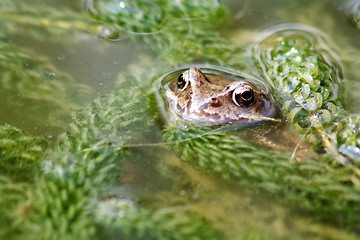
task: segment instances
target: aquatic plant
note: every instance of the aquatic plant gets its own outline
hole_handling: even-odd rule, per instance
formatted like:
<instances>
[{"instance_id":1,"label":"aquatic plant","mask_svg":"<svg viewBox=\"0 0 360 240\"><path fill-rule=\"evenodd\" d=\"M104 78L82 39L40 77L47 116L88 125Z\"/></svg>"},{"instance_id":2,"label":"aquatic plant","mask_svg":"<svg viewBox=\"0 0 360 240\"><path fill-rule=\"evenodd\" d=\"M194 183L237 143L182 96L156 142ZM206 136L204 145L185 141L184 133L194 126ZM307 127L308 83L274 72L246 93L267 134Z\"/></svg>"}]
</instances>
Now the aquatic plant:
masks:
<instances>
[{"instance_id":1,"label":"aquatic plant","mask_svg":"<svg viewBox=\"0 0 360 240\"><path fill-rule=\"evenodd\" d=\"M246 68L245 59L243 54L232 54L235 52L244 52L243 46L232 44L221 36L217 30L228 22L231 17L228 10L216 0L212 1L201 0L195 1L152 1L151 4L147 1L138 1L137 4L128 1L108 0L106 1L91 1L88 7L88 11L93 18L99 22L94 23L96 31L101 36L105 38L114 40L127 38L137 42L146 51L150 51L161 56L162 60L172 67L184 64L200 62L217 63L215 64L231 66L241 69ZM124 18L124 14L128 14L128 12L135 12L141 16L147 16L146 20L142 18L138 19L133 15L129 18ZM153 12L153 5L157 6ZM124 7L119 7L122 2ZM148 21L149 18L154 20ZM221 52L217 51L221 48Z\"/></svg>"},{"instance_id":2,"label":"aquatic plant","mask_svg":"<svg viewBox=\"0 0 360 240\"><path fill-rule=\"evenodd\" d=\"M0 207L1 211L0 220L0 237L6 236L12 229L11 223L14 212L13 211L17 205L26 199L26 191L34 182L43 158L43 152L49 145L48 141L40 137L34 137L27 133L7 124L1 124L0 127L0 184Z\"/></svg>"},{"instance_id":3,"label":"aquatic plant","mask_svg":"<svg viewBox=\"0 0 360 240\"><path fill-rule=\"evenodd\" d=\"M96 195L99 188L114 181L115 172L119 169L124 161L124 155L127 150L121 146L134 136L130 129L140 129L141 125L138 123L145 120L137 117L143 115L146 102L135 98L141 95L139 86L132 96L126 88L120 88L107 96L94 101L89 107L78 112L75 116L66 134L60 137L58 147L48 153L42 167L42 173L39 177L35 188L30 192L31 206L32 211L26 216L24 223L20 220L22 228L28 229L32 233L34 238L42 238L49 239L53 237L60 239L71 237L81 239L87 239L94 234L95 230L86 207Z\"/></svg>"},{"instance_id":4,"label":"aquatic plant","mask_svg":"<svg viewBox=\"0 0 360 240\"><path fill-rule=\"evenodd\" d=\"M180 126L171 127L166 129L165 137L167 141L174 142L174 149L181 158L197 168L219 176L235 184L247 187L256 191L260 191L270 194L280 201L313 213L320 218L331 219L335 222L341 222L351 228L356 229L359 222L358 215L360 211L359 205L360 197L359 181L351 169L334 167L328 159L321 162L303 158L298 161L292 160L291 153L269 150L245 140L237 134L226 131L211 131L211 129L200 129L195 126L187 125L186 129Z\"/></svg>"},{"instance_id":5,"label":"aquatic plant","mask_svg":"<svg viewBox=\"0 0 360 240\"><path fill-rule=\"evenodd\" d=\"M109 26L113 27L111 35L116 35L120 36L124 35L129 36L129 33L154 33L167 34L166 31L177 31L172 27L183 25L191 31L193 26L195 25L194 30L198 25L206 28L216 29L224 23L228 17L228 10L216 0L211 1L201 0L193 1L185 0L181 1L161 0L148 1L144 0L137 1L119 0L90 0L87 4L87 8L88 12L93 19L99 22L98 25ZM109 35L101 35L104 37L109 38Z\"/></svg>"},{"instance_id":6,"label":"aquatic plant","mask_svg":"<svg viewBox=\"0 0 360 240\"><path fill-rule=\"evenodd\" d=\"M23 118L24 114L28 115L28 130L33 131L35 123L45 126L47 125L55 129L59 130L64 127L64 120L79 106L71 100L76 96L82 96L86 99L91 91L87 87L76 84L72 78L68 75L59 71L56 67L49 63L47 58L36 56L34 52L20 47L12 43L0 39L1 60L0 63L0 69L1 75L0 82L4 92L2 95L4 99L1 103L2 121L7 121L8 117L19 119ZM5 112L12 108L14 116L10 116Z\"/></svg>"},{"instance_id":7,"label":"aquatic plant","mask_svg":"<svg viewBox=\"0 0 360 240\"><path fill-rule=\"evenodd\" d=\"M311 126L317 129L325 127L333 122L338 118L344 115L344 111L339 98L339 92L341 87L342 75L341 64L337 62L337 58L331 55L321 36L317 36L312 33L301 30L291 29L287 29L282 31L276 31L268 37L260 41L254 48L254 60L258 67L263 71L263 75L270 85L277 89L276 94L290 120L294 123L305 129Z\"/></svg>"},{"instance_id":8,"label":"aquatic plant","mask_svg":"<svg viewBox=\"0 0 360 240\"><path fill-rule=\"evenodd\" d=\"M60 138L58 147L48 153L42 167L43 174L39 176L33 189L29 193L30 202L25 207L32 209L27 214L17 217L17 225L28 237L46 239L65 239L69 238L86 239L93 237L96 231L103 229L105 235L115 237L117 233L121 233L130 238L140 238L145 235L156 239L203 239L203 237L210 237L216 240L219 233L211 227L207 221L196 215L187 212L161 213L164 211L146 209L136 204L121 204L127 200L113 199L115 205L99 193L102 188L110 185L121 173L121 167L125 162L128 155L127 145L150 130L152 122L142 116L147 114L148 108L145 91L148 91L148 87L141 86L142 77L129 75L123 86L119 86L115 91L93 102L89 108L78 111L67 133ZM114 211L125 211L126 215L118 214ZM108 211L111 215L105 215ZM96 230L95 225L100 227Z\"/></svg>"},{"instance_id":9,"label":"aquatic plant","mask_svg":"<svg viewBox=\"0 0 360 240\"><path fill-rule=\"evenodd\" d=\"M133 202L126 199L119 199L113 198L98 202L94 217L96 222L102 227L102 237L107 238L115 239L120 236L126 239L157 239L161 240L170 239L190 239L194 240L209 239L223 239L221 232L216 230L210 223L196 214L187 213L180 209L166 209L152 210L137 207Z\"/></svg>"},{"instance_id":10,"label":"aquatic plant","mask_svg":"<svg viewBox=\"0 0 360 240\"><path fill-rule=\"evenodd\" d=\"M46 4L31 4L23 2L5 0L0 3L0 15L3 21L0 25L1 35L7 38L11 36L18 36L26 32L28 37L35 38L41 41L45 39L58 42L61 35L63 43L64 40L64 35L68 36L71 33L78 35L89 30L91 25L86 19L84 15L69 8L62 7L60 11L56 8Z\"/></svg>"},{"instance_id":11,"label":"aquatic plant","mask_svg":"<svg viewBox=\"0 0 360 240\"><path fill-rule=\"evenodd\" d=\"M326 128L326 133L325 137L328 142L329 146L332 150L332 153L334 157L340 158L344 156L347 157L343 160L349 165L353 160L355 166L359 166L360 156L360 116L356 115L353 116L345 117L335 124L327 129Z\"/></svg>"},{"instance_id":12,"label":"aquatic plant","mask_svg":"<svg viewBox=\"0 0 360 240\"><path fill-rule=\"evenodd\" d=\"M42 141L34 141L31 148L16 141L11 153L21 157L12 169L21 171L22 159L28 152L39 161L24 169L31 174L38 173L33 182L17 185L13 195L17 200L8 205L0 205L1 210L8 208L4 219L13 221L12 228L28 239L89 239L102 236L114 238L120 233L131 239L141 238L145 235L158 239L220 239L224 234L198 213L189 211L166 211L121 197L101 194L102 189L116 182L122 173L122 167L132 156L132 143L139 142L150 145L154 139L159 140L162 136L153 136L152 128L156 128L157 124L150 110L148 97L151 93L151 81L162 72L143 63L120 76L115 90L93 101L88 107L76 112L67 130L54 146L48 147L45 154ZM219 176L236 185L243 186L248 190L277 200L285 205L312 213L314 217L337 227L344 226L351 231L358 231L360 198L359 179L353 169L339 166L328 156L324 155L316 161L301 157L298 163L289 153L270 150L245 140L239 134L228 131L217 131L188 125L184 126L165 126L165 140L172 145L177 155L198 169ZM217 28L230 18L228 11L216 1L152 1L157 7L153 14L166 14L163 20L149 14L149 2L139 1L132 6L142 17L136 18L121 9L120 1L91 1L90 14L97 22L90 22L102 37L113 38L125 37L139 44L143 49L160 56L152 58L152 63L164 67L196 62L213 63L229 67L244 69L248 68L243 53L244 47L231 43L219 34ZM278 48L276 55L271 55L273 51L264 44L260 50L270 52L270 58L275 64L266 65L265 75L279 90L276 94L286 110L290 121L302 128L313 127L321 130L344 112L337 94L337 86L341 84L337 79L338 67L326 53L310 45L307 36L300 35L298 40L291 38ZM338 133L342 129L339 124L327 137L334 136L340 146L357 144L357 136L351 129ZM9 176L1 177L0 189L3 193L13 186ZM292 79L298 79L300 83L294 84L282 75L284 68ZM255 229L244 236L264 236ZM295 60L303 55L307 61L303 65ZM287 56L293 45L299 47L294 54ZM4 137L4 142L13 140L15 136ZM36 170L41 161L41 172ZM84 25L89 23L84 17ZM62 102L62 106L67 106L67 102ZM280 68L277 59L283 64ZM11 199L3 198L5 203ZM131 34L140 32L149 34ZM7 162L1 158L1 164ZM32 93L39 91L33 88Z\"/></svg>"},{"instance_id":13,"label":"aquatic plant","mask_svg":"<svg viewBox=\"0 0 360 240\"><path fill-rule=\"evenodd\" d=\"M357 131L355 126L359 124L358 118L354 117L348 118L346 110L342 106L340 95L343 81L344 83L343 71L338 58L325 43L325 39L321 37L321 33L315 36L316 30L308 31L296 29L278 30L263 39L253 47L255 65L262 71L265 78L274 88L279 89L275 93L283 107L285 113L291 122L296 125L301 132L307 131L308 139L318 147L323 147L338 163L352 167L349 163L353 160L359 160L357 152L359 150L357 140L358 136ZM354 171L358 176L359 174L355 166Z\"/></svg>"}]
</instances>

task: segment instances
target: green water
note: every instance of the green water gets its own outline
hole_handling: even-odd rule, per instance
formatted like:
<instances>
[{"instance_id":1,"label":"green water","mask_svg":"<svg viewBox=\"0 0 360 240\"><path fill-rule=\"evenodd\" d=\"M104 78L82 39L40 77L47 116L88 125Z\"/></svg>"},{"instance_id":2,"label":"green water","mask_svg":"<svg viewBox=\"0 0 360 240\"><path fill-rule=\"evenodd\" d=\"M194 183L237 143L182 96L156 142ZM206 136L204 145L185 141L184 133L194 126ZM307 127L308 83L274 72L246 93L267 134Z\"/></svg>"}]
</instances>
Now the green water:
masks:
<instances>
[{"instance_id":1,"label":"green water","mask_svg":"<svg viewBox=\"0 0 360 240\"><path fill-rule=\"evenodd\" d=\"M109 94L120 81L117 76L121 72L137 71L136 66L142 66L142 55L148 67L148 62L161 56L162 52L154 52L135 44L130 37L121 38L116 41L105 40L96 35L89 26L92 22L83 7L84 1L36 0L31 6L21 7L25 0L10 1L0 0L0 20L1 39L26 51L29 56L21 64L25 72L29 69L34 69L34 76L38 76L39 72L33 66L43 62L52 66L51 71L47 72L44 83L32 81L23 85L17 85L3 79L2 84L6 86L0 90L1 94L7 96L1 101L0 120L36 136L43 136L53 142L59 134L69 129L73 112L86 106L100 96ZM145 207L177 212L190 211L198 214L224 233L224 239L357 239L360 231L349 230L342 222L341 212L336 219L326 219L326 212L321 216L304 213L291 204L281 204L273 199L270 194L230 184L222 179L192 168L188 163L178 158L160 136L162 127L158 125L153 126L151 132L137 138L137 142L127 147L127 163L122 167L123 175L104 188L104 196L124 195ZM245 51L267 29L275 25L288 23L309 25L324 33L342 64L345 78L341 95L346 109L353 113L358 113L360 109L358 101L360 86L357 82L360 76L359 65L360 31L351 21L351 11L354 1L311 1L227 0L223 3L229 6L235 20L220 32L233 43L246 46ZM88 27L75 25L76 17L67 16L68 11L73 11L89 19ZM3 64L0 69L2 79L12 72ZM38 94L37 90L52 81L56 84L45 89L43 93ZM145 113L138 118L153 118L151 114ZM236 69L254 74L254 69ZM51 9L59 15L52 20ZM153 60L152 64L161 69L161 64ZM164 66L163 74L169 71L169 66ZM7 2L14 2L19 5L14 7ZM38 9L46 9L42 12L37 13ZM3 52L9 49L4 45Z\"/></svg>"}]
</instances>

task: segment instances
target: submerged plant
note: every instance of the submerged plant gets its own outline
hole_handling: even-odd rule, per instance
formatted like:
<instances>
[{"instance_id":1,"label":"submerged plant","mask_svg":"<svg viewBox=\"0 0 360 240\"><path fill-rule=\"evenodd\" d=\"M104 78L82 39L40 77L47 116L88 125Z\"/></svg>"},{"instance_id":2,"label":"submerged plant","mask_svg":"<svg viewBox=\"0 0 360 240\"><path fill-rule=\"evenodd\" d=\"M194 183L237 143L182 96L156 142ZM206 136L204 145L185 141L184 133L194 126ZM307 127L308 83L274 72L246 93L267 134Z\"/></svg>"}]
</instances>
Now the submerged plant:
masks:
<instances>
[{"instance_id":1,"label":"submerged plant","mask_svg":"<svg viewBox=\"0 0 360 240\"><path fill-rule=\"evenodd\" d=\"M24 115L29 116L27 119L28 123L28 130L33 132L34 125L41 123L42 126L48 126L53 128L59 130L64 128L64 122L78 106L77 104L72 101L75 95L87 98L91 92L89 88L78 84L68 75L59 71L56 67L49 63L47 58L34 56L34 52L19 47L12 43L0 40L1 59L0 64L1 77L0 81L3 91L4 100L1 104L1 116L2 121L8 121L8 118L22 119ZM8 116L6 111L13 109L13 116Z\"/></svg>"},{"instance_id":2,"label":"submerged plant","mask_svg":"<svg viewBox=\"0 0 360 240\"><path fill-rule=\"evenodd\" d=\"M280 201L308 211L325 219L329 218L335 222L341 222L351 228L356 229L359 222L358 215L360 211L359 205L360 197L359 181L351 169L334 167L330 161L321 162L307 159L303 159L298 162L291 159L291 153L268 150L245 140L237 134L227 131L213 132L209 129L200 129L195 126L189 126L185 129L178 126L167 128L165 137L168 142L175 142L174 149L181 158L197 168L219 176L233 183L270 194Z\"/></svg>"},{"instance_id":3,"label":"submerged plant","mask_svg":"<svg viewBox=\"0 0 360 240\"><path fill-rule=\"evenodd\" d=\"M153 114L151 82L168 67L197 62L210 63L240 69L249 69L243 53L244 47L230 42L220 34L219 27L231 18L229 11L217 1L139 1L90 1L88 11L96 23L85 18L78 18L84 23L76 26L89 26L103 37L112 39L125 38L135 42L151 54L157 54L149 63L130 68L130 74L121 74L116 87L113 91L95 100L87 107L77 111L67 129L54 146L44 147L41 139L26 136L32 140L30 144L19 141L11 134L3 139L3 144L13 151L16 164L9 175L0 176L0 191L6 194L9 189L14 193L0 202L1 210L6 209L3 221L11 221L12 232L18 231L24 239L89 239L97 237L117 238L118 234L130 239L142 239L146 236L155 239L221 239L227 234L199 212L184 209L158 208L144 202L130 200L123 196L103 195L103 190L113 184L123 185L119 179L124 174L123 169L137 150L131 147L139 143L150 146L162 138L152 131L158 127L157 114ZM315 155L318 160L311 160L309 156L300 156L296 162L291 153L268 149L245 139L244 135L225 129L215 130L186 124L164 126L166 143L159 143L160 147L170 145L178 156L196 168L224 179L253 193L271 198L293 209L298 208L312 214L313 218L337 227L344 227L353 232L358 231L360 208L360 183L356 168L341 167L327 155ZM259 43L260 69L271 85L291 124L299 126L302 134L309 126L314 137L320 132L324 142L327 138L332 146L338 144L335 150L351 158L348 152L356 152L358 147L357 117L347 119L345 123L329 128L335 120L341 119L345 113L338 95L338 90L341 86L341 70L330 53L311 44L312 36L301 31L291 34L284 32ZM53 94L47 82L39 88L35 87L28 92L28 100L38 93L50 91L50 103L58 104L62 113L72 104L62 100L67 88L57 87ZM38 75L21 67L19 72L4 74L0 80L12 85L17 82L3 76L22 74L22 82L37 83ZM27 180L36 173L33 182L14 184L10 178L17 170ZM257 229L244 231L243 236L263 237ZM4 71L19 65L10 60L2 64ZM30 159L37 162L28 167L20 167ZM1 165L6 165L9 154L1 159ZM35 61L35 67L44 65L42 61ZM25 52L14 47L13 52ZM7 201L17 199L9 205ZM0 54L5 60L7 54ZM321 146L328 146L322 142Z\"/></svg>"},{"instance_id":4,"label":"submerged plant","mask_svg":"<svg viewBox=\"0 0 360 240\"><path fill-rule=\"evenodd\" d=\"M13 1L5 0L0 3L0 16L3 21L0 25L1 35L7 38L10 36L20 36L26 31L27 36L41 40L45 39L55 41L55 42L59 41L59 37L72 33L75 35L88 30L91 26L81 13L63 7L60 12L57 8L44 4L31 4L19 1Z\"/></svg>"},{"instance_id":5,"label":"submerged plant","mask_svg":"<svg viewBox=\"0 0 360 240\"><path fill-rule=\"evenodd\" d=\"M120 236L126 239L156 239L160 240L171 239L191 239L195 240L208 239L223 239L221 232L216 230L210 223L196 214L187 213L182 210L172 209L167 209L151 210L137 207L134 203L126 199L119 199L113 198L111 199L103 200L97 203L95 214L95 221L101 226L103 237L116 239Z\"/></svg>"},{"instance_id":6,"label":"submerged plant","mask_svg":"<svg viewBox=\"0 0 360 240\"><path fill-rule=\"evenodd\" d=\"M34 137L27 133L7 124L1 124L0 127L0 179L0 207L1 211L0 220L0 238L2 238L11 232L12 228L12 223L15 207L26 199L26 192L33 184L43 158L43 151L50 145L47 140L39 137Z\"/></svg>"}]
</instances>

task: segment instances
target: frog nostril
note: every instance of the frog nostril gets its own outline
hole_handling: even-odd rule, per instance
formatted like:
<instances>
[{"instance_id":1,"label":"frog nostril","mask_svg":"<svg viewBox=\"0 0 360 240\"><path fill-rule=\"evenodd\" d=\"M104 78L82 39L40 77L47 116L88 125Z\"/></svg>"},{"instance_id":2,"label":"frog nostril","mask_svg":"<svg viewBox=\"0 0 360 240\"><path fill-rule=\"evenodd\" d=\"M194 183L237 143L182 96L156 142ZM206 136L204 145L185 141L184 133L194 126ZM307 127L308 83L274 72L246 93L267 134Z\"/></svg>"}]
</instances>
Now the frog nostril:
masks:
<instances>
[{"instance_id":1,"label":"frog nostril","mask_svg":"<svg viewBox=\"0 0 360 240\"><path fill-rule=\"evenodd\" d=\"M221 107L222 105L221 101L220 101L216 98L211 98L210 104L209 105L214 108Z\"/></svg>"}]
</instances>

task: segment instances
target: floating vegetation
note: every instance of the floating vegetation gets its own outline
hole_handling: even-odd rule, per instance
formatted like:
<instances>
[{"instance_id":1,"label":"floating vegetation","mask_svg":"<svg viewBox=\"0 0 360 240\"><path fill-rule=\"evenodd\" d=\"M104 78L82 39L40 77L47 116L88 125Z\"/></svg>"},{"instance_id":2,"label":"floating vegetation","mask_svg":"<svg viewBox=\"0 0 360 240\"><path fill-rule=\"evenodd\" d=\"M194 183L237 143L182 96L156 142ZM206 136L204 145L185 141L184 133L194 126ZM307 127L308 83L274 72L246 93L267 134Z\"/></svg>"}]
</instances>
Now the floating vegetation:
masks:
<instances>
[{"instance_id":1,"label":"floating vegetation","mask_svg":"<svg viewBox=\"0 0 360 240\"><path fill-rule=\"evenodd\" d=\"M221 17L225 16L226 10L217 0L205 1L207 0L189 1L167 1L157 0L153 1L143 0L138 1L120 0L89 0L87 3L87 10L90 16L98 22L95 29L98 29L100 36L114 40L116 40L115 36L120 37L126 33L145 34L157 34L161 32L165 34L169 31L180 30L176 28L172 28L184 25L190 32L193 24L199 24L210 27L209 22L216 23L213 28L222 23ZM216 24L219 19L221 21Z\"/></svg>"},{"instance_id":2,"label":"floating vegetation","mask_svg":"<svg viewBox=\"0 0 360 240\"><path fill-rule=\"evenodd\" d=\"M326 136L330 142L332 147L336 150L334 153L341 153L343 155L347 158L347 162L355 161L355 166L358 166L360 161L360 116L356 115L353 116L345 117L335 124L327 129ZM335 157L342 157L336 154L335 154L334 158Z\"/></svg>"},{"instance_id":3,"label":"floating vegetation","mask_svg":"<svg viewBox=\"0 0 360 240\"><path fill-rule=\"evenodd\" d=\"M268 82L276 91L278 98L290 120L301 128L305 129L311 126L317 129L325 127L332 123L345 114L340 101L339 94L342 80L342 69L337 57L331 51L319 34L304 29L293 29L282 26L284 29L274 32L255 45L253 50L255 63L258 68L263 71L263 75Z\"/></svg>"},{"instance_id":4,"label":"floating vegetation","mask_svg":"<svg viewBox=\"0 0 360 240\"><path fill-rule=\"evenodd\" d=\"M342 107L340 93L344 83L343 71L342 66L337 57L325 42L325 38L321 36L322 34L314 30L310 31L303 27L291 29L292 28L278 30L261 40L253 47L255 65L262 71L264 76L267 80L275 89L280 103L282 103L285 112L291 122L297 126L300 131L305 132L306 128L310 129L309 139L318 148L323 148L333 157L335 161L343 165L347 165L352 168L355 174L359 176L359 171L351 165L348 165L351 161L360 159L358 155L359 149L356 142L359 136L354 128L358 121L353 117L348 118L346 110Z\"/></svg>"},{"instance_id":5,"label":"floating vegetation","mask_svg":"<svg viewBox=\"0 0 360 240\"><path fill-rule=\"evenodd\" d=\"M91 30L102 37L113 40L127 38L149 55L147 63L143 63L144 56L138 56L136 66L121 74L114 90L96 99L80 110L70 101L72 95L80 95L84 91L67 75L62 73L45 59L8 41L1 41L0 79L9 107L19 107L13 104L17 101L26 106L18 111L29 110L31 117L16 116L17 119L32 119L39 124L50 124L63 129L62 114L76 110L70 124L65 124L66 132L51 144L39 137L34 137L5 123L0 128L1 142L0 209L1 238L50 239L92 239L97 238L116 239L120 236L130 239L226 239L236 234L237 239L266 238L259 223L239 229L222 228L219 222L200 211L190 208L195 198L187 199L176 196L170 200L180 205L160 207L143 199L136 201L128 200L119 192L116 196L103 194L104 189L112 185L123 185L124 166L137 157L138 147L159 147L172 151L185 162L223 182L270 202L275 201L291 213L280 220L285 228L270 235L280 238L285 230L288 235L300 230L289 228L287 221L293 212L298 212L311 223L316 222L311 229L313 239L326 238L328 229L334 230L332 236L345 236L355 240L359 232L360 216L360 186L358 164L359 140L359 116L346 116L340 95L343 82L343 73L341 65L320 34L304 29L285 29L271 34L259 41L253 51L256 68L272 87L290 125L296 125L298 130L321 142L316 148L320 154L296 155L294 149L282 151L263 146L259 138L247 139L245 134L228 129L200 128L190 124L161 126L165 132L158 131L158 113L153 114L153 97L152 81L172 67L185 64L211 64L245 70L250 68L244 53L246 47L232 43L221 35L220 28L231 19L230 11L217 1L165 1L139 1L96 0L88 2L88 10L91 20L75 12L73 16L82 16L72 25L66 22L57 8L42 15L20 7L23 18L12 14L4 14L5 18L28 27L43 27L45 33L54 36L57 32ZM154 148L145 151L155 155L140 161L152 164L166 157L160 164L167 164L172 156L161 156L162 151ZM4 27L3 37L14 34L14 27ZM14 13L9 0L0 11ZM36 109L44 102L47 110L41 115ZM339 155L345 159L345 167L337 163ZM331 155L322 154L325 148ZM253 204L251 197L247 204ZM193 179L187 181L194 184Z\"/></svg>"},{"instance_id":6,"label":"floating vegetation","mask_svg":"<svg viewBox=\"0 0 360 240\"><path fill-rule=\"evenodd\" d=\"M214 131L210 129L187 125L187 129L181 126L173 126L166 129L165 139L173 145L175 151L181 159L188 162L195 167L209 173L215 174L233 183L255 190L262 190L282 202L289 203L293 206L311 212L319 217L334 219L333 223L340 222L355 230L360 220L357 216L360 212L360 190L357 179L352 170L347 168L339 168L331 166L331 162L320 162L304 158L298 161L291 161L291 153L269 150L244 139L235 132L227 131ZM340 212L342 218L338 218Z\"/></svg>"},{"instance_id":7,"label":"floating vegetation","mask_svg":"<svg viewBox=\"0 0 360 240\"><path fill-rule=\"evenodd\" d=\"M97 21L109 24L118 27L119 31L123 30L135 33L148 33L158 31L161 29L164 24L165 20L165 13L157 4L150 1L142 0L138 1L120 0L89 0L87 4L87 9L89 14Z\"/></svg>"}]
</instances>

